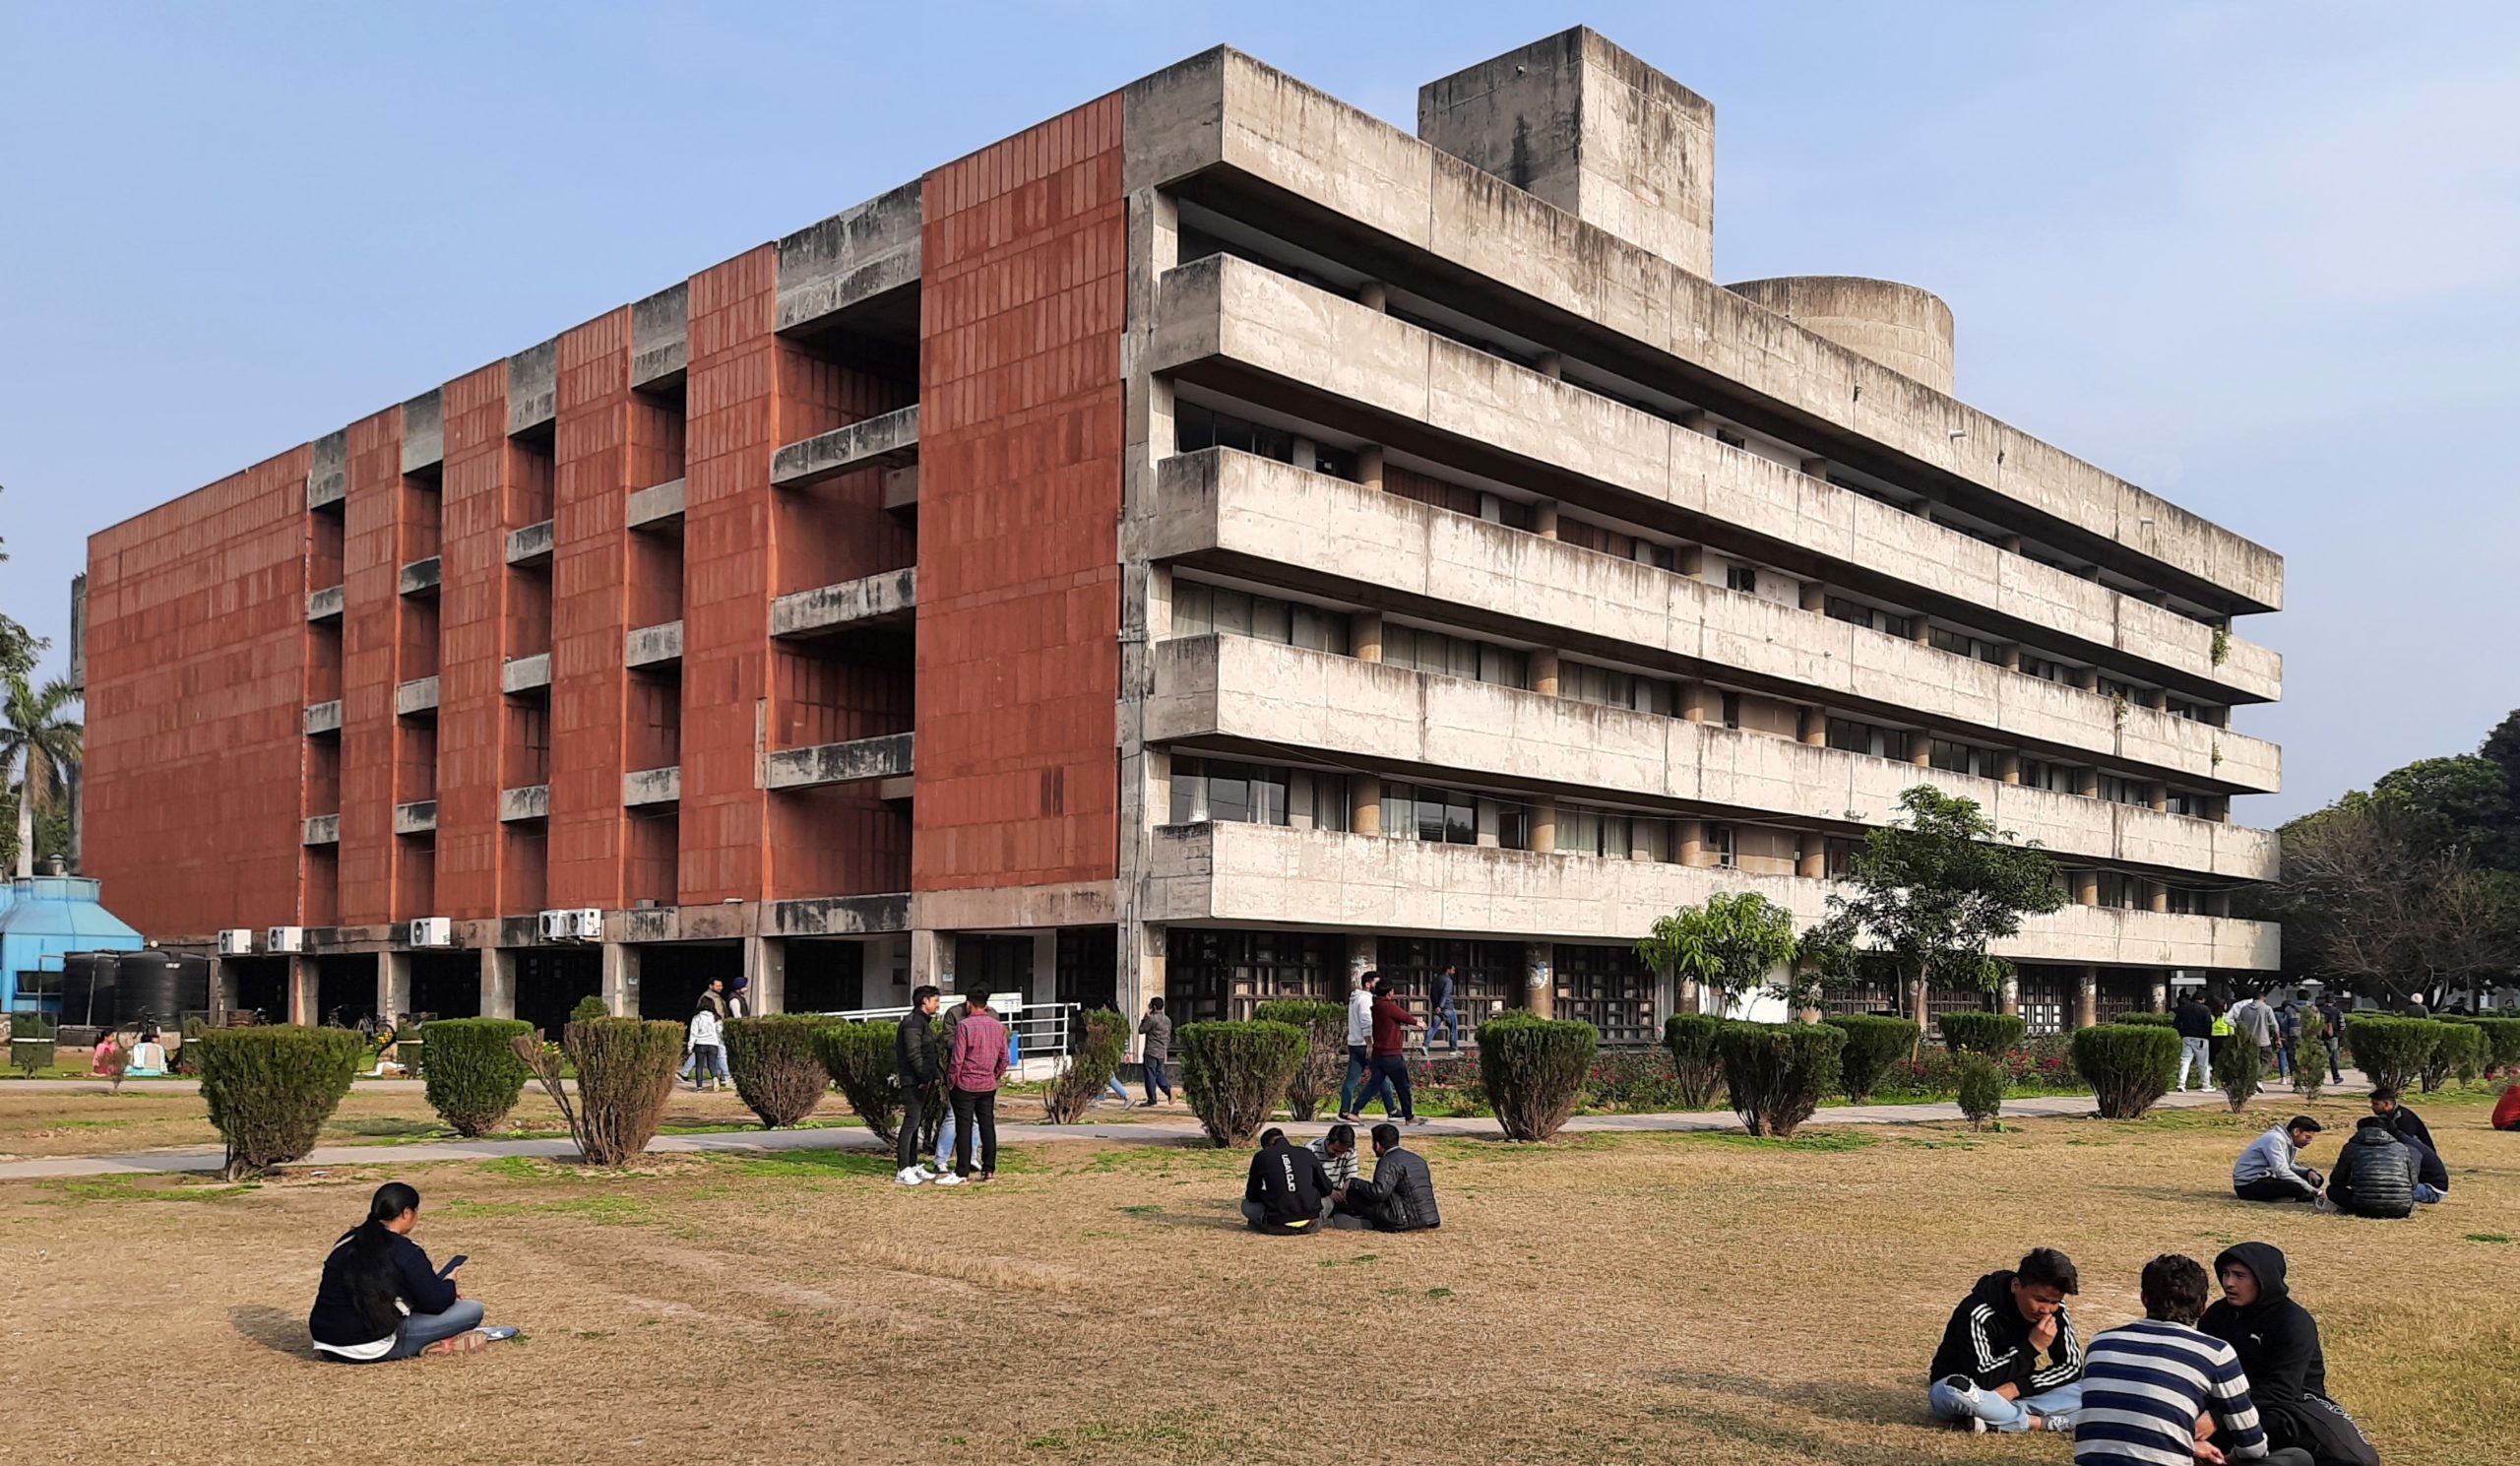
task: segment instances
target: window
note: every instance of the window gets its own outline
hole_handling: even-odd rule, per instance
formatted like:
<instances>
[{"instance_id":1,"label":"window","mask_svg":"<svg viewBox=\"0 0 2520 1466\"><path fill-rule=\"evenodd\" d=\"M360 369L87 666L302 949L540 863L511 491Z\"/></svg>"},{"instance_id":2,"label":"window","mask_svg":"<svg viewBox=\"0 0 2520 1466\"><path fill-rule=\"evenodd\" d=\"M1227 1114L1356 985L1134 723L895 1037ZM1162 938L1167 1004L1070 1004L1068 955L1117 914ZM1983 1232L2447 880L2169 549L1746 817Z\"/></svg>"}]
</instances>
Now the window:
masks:
<instances>
[{"instance_id":1,"label":"window","mask_svg":"<svg viewBox=\"0 0 2520 1466\"><path fill-rule=\"evenodd\" d=\"M1722 693L1722 717L1725 728L1737 730L1741 727L1740 716L1740 693L1725 689Z\"/></svg>"},{"instance_id":2,"label":"window","mask_svg":"<svg viewBox=\"0 0 2520 1466\"><path fill-rule=\"evenodd\" d=\"M2166 797L2165 810L2170 813L2193 817L2202 814L2202 797L2184 793L2172 793Z\"/></svg>"},{"instance_id":3,"label":"window","mask_svg":"<svg viewBox=\"0 0 2520 1466\"><path fill-rule=\"evenodd\" d=\"M1291 822L1290 771L1227 761L1176 755L1171 778L1170 823L1179 824L1207 822L1249 822L1286 826Z\"/></svg>"},{"instance_id":4,"label":"window","mask_svg":"<svg viewBox=\"0 0 2520 1466\"><path fill-rule=\"evenodd\" d=\"M1498 841L1500 848L1527 852L1531 847L1529 810L1519 806L1500 808L1498 820Z\"/></svg>"},{"instance_id":5,"label":"window","mask_svg":"<svg viewBox=\"0 0 2520 1466\"><path fill-rule=\"evenodd\" d=\"M1598 705L1628 709L1638 706L1638 678L1629 673L1587 664L1562 662L1559 689L1561 697Z\"/></svg>"},{"instance_id":6,"label":"window","mask_svg":"<svg viewBox=\"0 0 2520 1466\"><path fill-rule=\"evenodd\" d=\"M1385 833L1394 838L1415 838L1429 843L1477 844L1477 802L1467 795L1421 786L1385 782L1383 820Z\"/></svg>"},{"instance_id":7,"label":"window","mask_svg":"<svg viewBox=\"0 0 2520 1466\"><path fill-rule=\"evenodd\" d=\"M2068 765L2024 758L2020 763L2020 784L2025 787L2066 794L2078 794L2080 790L2080 770Z\"/></svg>"},{"instance_id":8,"label":"window","mask_svg":"<svg viewBox=\"0 0 2520 1466\"><path fill-rule=\"evenodd\" d=\"M2074 680L2068 669L2062 664L2043 658L2026 654L2020 658L2019 669L2023 674L2057 683L2070 683Z\"/></svg>"},{"instance_id":9,"label":"window","mask_svg":"<svg viewBox=\"0 0 2520 1466\"><path fill-rule=\"evenodd\" d=\"M1929 766L1940 771L1974 776L1980 772L1980 750L1967 745L1940 738L1929 739L1928 754Z\"/></svg>"},{"instance_id":10,"label":"window","mask_svg":"<svg viewBox=\"0 0 2520 1466\"><path fill-rule=\"evenodd\" d=\"M1220 633L1248 636L1276 643L1345 655L1349 653L1348 617L1344 612L1177 578L1173 593L1171 637L1188 637Z\"/></svg>"},{"instance_id":11,"label":"window","mask_svg":"<svg viewBox=\"0 0 2520 1466\"><path fill-rule=\"evenodd\" d=\"M2149 805L2149 791L2145 781L2105 773L2099 776L2100 797L2106 800L2133 805Z\"/></svg>"},{"instance_id":12,"label":"window","mask_svg":"<svg viewBox=\"0 0 2520 1466\"><path fill-rule=\"evenodd\" d=\"M1827 874L1832 878L1848 878L1854 873L1856 856L1859 848L1858 842L1841 838L1831 838L1825 843Z\"/></svg>"},{"instance_id":13,"label":"window","mask_svg":"<svg viewBox=\"0 0 2520 1466\"><path fill-rule=\"evenodd\" d=\"M2202 712L2198 705L2188 701L2173 699L2165 702L2165 710L2170 716L2194 721L2202 720Z\"/></svg>"},{"instance_id":14,"label":"window","mask_svg":"<svg viewBox=\"0 0 2520 1466\"><path fill-rule=\"evenodd\" d=\"M1728 825L1714 825L1708 829L1707 843L1715 855L1715 864L1720 868L1737 868L1736 841L1734 827Z\"/></svg>"},{"instance_id":15,"label":"window","mask_svg":"<svg viewBox=\"0 0 2520 1466\"><path fill-rule=\"evenodd\" d=\"M1192 402L1177 402L1174 414L1175 452L1188 453L1212 447L1228 448L1292 464L1293 456L1293 434Z\"/></svg>"},{"instance_id":16,"label":"window","mask_svg":"<svg viewBox=\"0 0 2520 1466\"><path fill-rule=\"evenodd\" d=\"M1746 449L1747 441L1745 436L1729 428L1718 427L1714 434L1718 442L1726 446L1740 449Z\"/></svg>"},{"instance_id":17,"label":"window","mask_svg":"<svg viewBox=\"0 0 2520 1466\"><path fill-rule=\"evenodd\" d=\"M1877 757L1894 757L1905 742L1904 732L1847 719L1832 718L1827 721L1826 732L1827 744L1831 748Z\"/></svg>"},{"instance_id":18,"label":"window","mask_svg":"<svg viewBox=\"0 0 2520 1466\"><path fill-rule=\"evenodd\" d=\"M2140 704L2144 699L2145 694L2133 684L2102 675L2097 680L2097 690L2106 696L2121 699L2131 704Z\"/></svg>"},{"instance_id":19,"label":"window","mask_svg":"<svg viewBox=\"0 0 2520 1466\"><path fill-rule=\"evenodd\" d=\"M1520 651L1423 629L1386 622L1384 633L1383 664L1433 674L1454 676L1519 688L1528 687L1528 655Z\"/></svg>"},{"instance_id":20,"label":"window","mask_svg":"<svg viewBox=\"0 0 2520 1466\"><path fill-rule=\"evenodd\" d=\"M1758 571L1753 567L1732 564L1728 571L1728 588L1736 592L1755 595L1758 589Z\"/></svg>"}]
</instances>

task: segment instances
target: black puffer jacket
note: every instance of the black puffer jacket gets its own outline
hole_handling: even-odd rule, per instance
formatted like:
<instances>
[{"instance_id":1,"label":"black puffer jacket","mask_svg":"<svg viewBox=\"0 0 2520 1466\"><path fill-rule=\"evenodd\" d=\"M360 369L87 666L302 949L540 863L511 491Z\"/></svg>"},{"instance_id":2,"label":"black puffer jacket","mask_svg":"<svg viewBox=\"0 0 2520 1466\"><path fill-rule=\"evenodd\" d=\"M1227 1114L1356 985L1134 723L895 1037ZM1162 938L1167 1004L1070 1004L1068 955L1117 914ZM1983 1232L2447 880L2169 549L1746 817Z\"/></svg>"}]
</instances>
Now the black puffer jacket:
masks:
<instances>
[{"instance_id":1,"label":"black puffer jacket","mask_svg":"<svg viewBox=\"0 0 2520 1466\"><path fill-rule=\"evenodd\" d=\"M2341 1209L2353 1215L2377 1218L2405 1218L2412 1213L2419 1165L2413 1152L2392 1135L2385 1122L2378 1116L2365 1116L2341 1151L2330 1178L2329 1194Z\"/></svg>"}]
</instances>

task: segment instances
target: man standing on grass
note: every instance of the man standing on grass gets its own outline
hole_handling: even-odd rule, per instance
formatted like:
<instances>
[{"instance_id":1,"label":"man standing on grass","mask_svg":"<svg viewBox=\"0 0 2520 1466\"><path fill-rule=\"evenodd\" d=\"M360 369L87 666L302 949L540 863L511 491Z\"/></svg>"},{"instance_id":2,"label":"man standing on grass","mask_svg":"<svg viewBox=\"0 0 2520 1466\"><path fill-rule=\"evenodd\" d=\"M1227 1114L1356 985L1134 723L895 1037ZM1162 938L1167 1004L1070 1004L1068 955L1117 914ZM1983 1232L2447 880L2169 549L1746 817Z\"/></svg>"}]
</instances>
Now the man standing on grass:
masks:
<instances>
[{"instance_id":1,"label":"man standing on grass","mask_svg":"<svg viewBox=\"0 0 2520 1466\"><path fill-rule=\"evenodd\" d=\"M1933 1416L1971 1433L2071 1430L2082 1392L2083 1358L2064 1300L2079 1292L2078 1272L2066 1254L2048 1246L2028 1251L2016 1268L1984 1274L1953 1311L1932 1361L1928 1404Z\"/></svg>"},{"instance_id":2,"label":"man standing on grass","mask_svg":"<svg viewBox=\"0 0 2520 1466\"><path fill-rule=\"evenodd\" d=\"M2324 1127L2312 1116L2297 1115L2283 1125L2271 1128L2250 1144L2234 1165L2233 1189L2239 1199L2253 1201L2315 1201L2325 1181L2316 1171L2297 1165L2300 1154L2308 1147Z\"/></svg>"},{"instance_id":3,"label":"man standing on grass","mask_svg":"<svg viewBox=\"0 0 2520 1466\"><path fill-rule=\"evenodd\" d=\"M948 1071L951 1104L957 1126L953 1176L938 1178L938 1185L974 1179L973 1152L976 1137L980 1154L977 1181L993 1180L997 1152L996 1102L1000 1084L1011 1067L1008 1032L989 1008L985 994L974 993L967 998L968 1011L957 1026Z\"/></svg>"},{"instance_id":4,"label":"man standing on grass","mask_svg":"<svg viewBox=\"0 0 2520 1466\"><path fill-rule=\"evenodd\" d=\"M2294 1447L2270 1451L2241 1365L2232 1345L2198 1330L2209 1293L2205 1269L2192 1258L2167 1253L2146 1264L2139 1281L2146 1318L2103 1332L2092 1342L2079 1409L2072 1424L2077 1466L2266 1460L2278 1466L2314 1466L2311 1454Z\"/></svg>"},{"instance_id":5,"label":"man standing on grass","mask_svg":"<svg viewBox=\"0 0 2520 1466\"><path fill-rule=\"evenodd\" d=\"M924 1093L940 1076L936 1044L931 1024L941 995L937 987L922 984L913 992L913 1005L898 1023L896 1040L897 1083L902 1093L903 1111L896 1139L898 1184L919 1184L929 1177L919 1164L919 1139L924 1121Z\"/></svg>"},{"instance_id":6,"label":"man standing on grass","mask_svg":"<svg viewBox=\"0 0 2520 1466\"><path fill-rule=\"evenodd\" d=\"M2189 1091L2188 1074L2191 1063L2197 1072L2199 1089L2208 1089L2212 1086L2209 1044L2213 1029L2213 1015L2195 991L2191 990L2180 999L2174 1010L2174 1028L2181 1041L2181 1052L2176 1087L2181 1094Z\"/></svg>"},{"instance_id":7,"label":"man standing on grass","mask_svg":"<svg viewBox=\"0 0 2520 1466\"><path fill-rule=\"evenodd\" d=\"M1359 1117L1355 1113L1355 1095L1360 1082L1370 1070L1370 1048L1373 1004L1380 979L1377 972L1367 971L1360 976L1349 1000L1347 1041L1348 1063L1338 1117L1341 1121L1354 1121Z\"/></svg>"}]
</instances>

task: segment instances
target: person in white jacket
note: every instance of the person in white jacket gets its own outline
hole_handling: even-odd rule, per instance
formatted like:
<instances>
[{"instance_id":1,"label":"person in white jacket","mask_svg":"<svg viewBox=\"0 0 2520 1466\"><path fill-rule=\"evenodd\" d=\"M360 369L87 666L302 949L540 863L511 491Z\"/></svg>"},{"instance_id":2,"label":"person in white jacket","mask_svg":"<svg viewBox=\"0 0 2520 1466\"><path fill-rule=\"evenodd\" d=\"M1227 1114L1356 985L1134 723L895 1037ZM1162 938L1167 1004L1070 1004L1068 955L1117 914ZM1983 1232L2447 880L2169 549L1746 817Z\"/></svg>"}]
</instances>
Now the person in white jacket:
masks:
<instances>
[{"instance_id":1,"label":"person in white jacket","mask_svg":"<svg viewBox=\"0 0 2520 1466\"><path fill-rule=\"evenodd\" d=\"M2242 1152L2233 1170L2234 1192L2239 1199L2257 1201L2314 1201L2320 1196L2325 1180L2317 1172L2298 1165L2299 1156L2324 1127L2314 1117L2298 1115L2283 1125L2270 1128Z\"/></svg>"},{"instance_id":2,"label":"person in white jacket","mask_svg":"<svg viewBox=\"0 0 2520 1466\"><path fill-rule=\"evenodd\" d=\"M690 1020L687 1044L688 1054L684 1069L695 1089L706 1089L713 1074L721 1087L731 1083L723 1046L723 1027L716 1006L704 996Z\"/></svg>"}]
</instances>

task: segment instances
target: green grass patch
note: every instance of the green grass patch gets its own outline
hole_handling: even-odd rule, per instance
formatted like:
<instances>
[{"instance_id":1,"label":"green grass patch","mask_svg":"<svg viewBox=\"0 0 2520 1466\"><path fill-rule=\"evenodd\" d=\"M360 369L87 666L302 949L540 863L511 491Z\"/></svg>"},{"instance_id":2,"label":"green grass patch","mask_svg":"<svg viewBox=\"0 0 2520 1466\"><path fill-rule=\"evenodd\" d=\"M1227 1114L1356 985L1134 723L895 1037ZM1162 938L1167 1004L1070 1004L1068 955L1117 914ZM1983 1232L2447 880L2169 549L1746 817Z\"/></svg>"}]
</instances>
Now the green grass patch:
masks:
<instances>
[{"instance_id":1,"label":"green grass patch","mask_svg":"<svg viewBox=\"0 0 2520 1466\"><path fill-rule=\"evenodd\" d=\"M259 1189L259 1183L215 1184L179 1179L169 1184L146 1185L147 1179L130 1176L112 1176L47 1182L47 1188L68 1201L217 1202Z\"/></svg>"},{"instance_id":2,"label":"green grass patch","mask_svg":"<svg viewBox=\"0 0 2520 1466\"><path fill-rule=\"evenodd\" d=\"M1324 1259L1318 1264L1325 1268L1363 1266L1371 1264L1378 1260L1378 1253L1364 1253L1349 1259Z\"/></svg>"},{"instance_id":3,"label":"green grass patch","mask_svg":"<svg viewBox=\"0 0 2520 1466\"><path fill-rule=\"evenodd\" d=\"M2472 1233L2464 1235L2464 1240L2487 1243L2510 1243L2513 1240L2509 1235L2497 1233Z\"/></svg>"},{"instance_id":4,"label":"green grass patch","mask_svg":"<svg viewBox=\"0 0 2520 1466\"><path fill-rule=\"evenodd\" d=\"M649 1202L624 1196L608 1195L532 1202L494 1202L461 1198L445 1203L444 1212L451 1217L489 1218L557 1215L582 1217L601 1225L614 1226L640 1225L655 1220L655 1207Z\"/></svg>"},{"instance_id":5,"label":"green grass patch","mask_svg":"<svg viewBox=\"0 0 2520 1466\"><path fill-rule=\"evenodd\" d=\"M1689 1142L1708 1143L1759 1150L1801 1152L1846 1152L1865 1149L1878 1143L1878 1136L1853 1131L1820 1131L1784 1138L1756 1137L1733 1131L1685 1133L1678 1138Z\"/></svg>"},{"instance_id":6,"label":"green grass patch","mask_svg":"<svg viewBox=\"0 0 2520 1466\"><path fill-rule=\"evenodd\" d=\"M812 1179L844 1177L889 1179L895 1175L891 1155L857 1151L828 1150L803 1150L764 1155L718 1158L744 1176Z\"/></svg>"}]
</instances>

